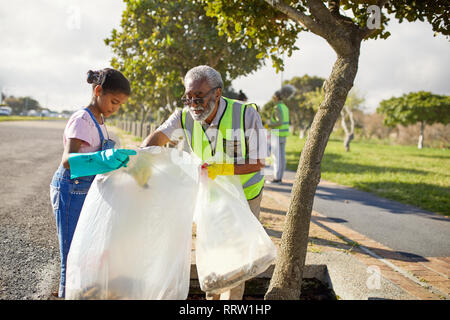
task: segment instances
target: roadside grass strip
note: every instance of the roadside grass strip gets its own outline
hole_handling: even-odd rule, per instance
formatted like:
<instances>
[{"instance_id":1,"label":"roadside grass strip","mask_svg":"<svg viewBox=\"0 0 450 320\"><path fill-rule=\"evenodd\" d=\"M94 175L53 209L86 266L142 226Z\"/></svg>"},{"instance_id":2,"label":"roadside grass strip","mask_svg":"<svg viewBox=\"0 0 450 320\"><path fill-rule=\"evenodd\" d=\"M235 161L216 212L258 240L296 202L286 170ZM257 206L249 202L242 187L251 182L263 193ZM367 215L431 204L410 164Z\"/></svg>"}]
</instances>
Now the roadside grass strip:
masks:
<instances>
[{"instance_id":1,"label":"roadside grass strip","mask_svg":"<svg viewBox=\"0 0 450 320\"><path fill-rule=\"evenodd\" d=\"M450 216L450 149L424 148L420 150L413 146L388 145L374 141L352 141L350 152L345 152L342 140L332 136L329 141L322 160L321 169L321 178L327 181L333 182L360 190L369 192L388 199L411 205L446 216ZM286 150L287 166L288 170L297 170L298 162L305 140L291 135L287 140Z\"/></svg>"}]
</instances>

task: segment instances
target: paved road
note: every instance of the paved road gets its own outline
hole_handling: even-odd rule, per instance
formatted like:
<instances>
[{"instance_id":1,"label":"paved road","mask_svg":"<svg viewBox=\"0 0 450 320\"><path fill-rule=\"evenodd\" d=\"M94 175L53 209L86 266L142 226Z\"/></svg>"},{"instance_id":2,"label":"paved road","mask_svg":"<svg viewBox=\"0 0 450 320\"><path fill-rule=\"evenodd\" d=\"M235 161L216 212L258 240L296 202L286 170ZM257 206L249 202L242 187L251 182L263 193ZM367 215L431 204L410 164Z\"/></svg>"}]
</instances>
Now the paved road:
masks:
<instances>
[{"instance_id":1,"label":"paved road","mask_svg":"<svg viewBox=\"0 0 450 320\"><path fill-rule=\"evenodd\" d=\"M443 216L414 207L378 197L373 194L321 181L317 189L313 207L314 210L326 216L329 220L342 223L348 227L374 240L395 250L411 256L432 257L450 257L450 219ZM266 187L284 192L290 192L292 185L286 183L282 186L272 185L266 185ZM284 178L294 180L295 172L287 171ZM267 169L266 173L270 174L271 170Z\"/></svg>"},{"instance_id":2,"label":"paved road","mask_svg":"<svg viewBox=\"0 0 450 320\"><path fill-rule=\"evenodd\" d=\"M51 208L49 197L49 186L52 176L58 165L62 155L62 134L66 121L30 121L28 122L0 122L0 253L0 299L48 299L52 291L57 288L59 273L59 262L58 243L54 218Z\"/></svg>"}]
</instances>

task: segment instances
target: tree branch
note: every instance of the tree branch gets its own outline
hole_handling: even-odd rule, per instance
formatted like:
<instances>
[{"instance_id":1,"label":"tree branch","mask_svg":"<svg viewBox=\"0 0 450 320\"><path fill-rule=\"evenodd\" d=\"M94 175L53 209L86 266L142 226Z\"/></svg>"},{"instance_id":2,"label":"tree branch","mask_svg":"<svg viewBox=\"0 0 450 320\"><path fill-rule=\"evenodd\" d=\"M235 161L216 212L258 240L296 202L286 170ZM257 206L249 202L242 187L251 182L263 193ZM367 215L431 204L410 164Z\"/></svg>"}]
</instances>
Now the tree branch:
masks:
<instances>
[{"instance_id":1,"label":"tree branch","mask_svg":"<svg viewBox=\"0 0 450 320\"><path fill-rule=\"evenodd\" d=\"M360 37L358 26L352 22L343 24L340 18L333 15L321 0L305 0L306 8L310 10L310 15L308 15L287 5L281 0L264 0L276 9L284 13L293 20L299 23L313 33L322 37L328 42L338 55L350 55L354 52L354 48L353 44L358 42L351 39L353 36ZM335 0L334 5L339 4Z\"/></svg>"},{"instance_id":2,"label":"tree branch","mask_svg":"<svg viewBox=\"0 0 450 320\"><path fill-rule=\"evenodd\" d=\"M287 15L288 17L297 22L307 29L316 34L320 36L324 37L326 33L322 26L318 23L310 16L298 10L296 10L290 6L286 4L281 0L264 0L271 6Z\"/></svg>"},{"instance_id":3,"label":"tree branch","mask_svg":"<svg viewBox=\"0 0 450 320\"><path fill-rule=\"evenodd\" d=\"M338 23L337 23L336 19L324 4L321 0L306 0L306 5L311 12L312 15L323 24L326 25L330 26L337 27Z\"/></svg>"},{"instance_id":4,"label":"tree branch","mask_svg":"<svg viewBox=\"0 0 450 320\"><path fill-rule=\"evenodd\" d=\"M329 3L328 8L328 9L333 16L341 23L348 24L353 24L353 20L350 18L340 14L340 9L341 1L339 0L329 0L328 3Z\"/></svg>"},{"instance_id":5,"label":"tree branch","mask_svg":"<svg viewBox=\"0 0 450 320\"><path fill-rule=\"evenodd\" d=\"M339 14L340 2L340 0L330 0L329 2L329 6L328 8L331 13L332 14L336 16L340 15Z\"/></svg>"}]
</instances>

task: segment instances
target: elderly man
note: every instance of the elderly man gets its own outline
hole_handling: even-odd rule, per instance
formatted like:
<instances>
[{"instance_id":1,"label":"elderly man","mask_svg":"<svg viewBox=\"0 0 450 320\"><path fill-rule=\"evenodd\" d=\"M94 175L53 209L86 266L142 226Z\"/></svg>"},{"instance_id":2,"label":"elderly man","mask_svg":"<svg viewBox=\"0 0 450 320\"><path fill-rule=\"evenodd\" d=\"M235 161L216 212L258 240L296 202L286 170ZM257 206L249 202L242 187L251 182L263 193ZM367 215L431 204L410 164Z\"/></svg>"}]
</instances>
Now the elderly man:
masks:
<instances>
[{"instance_id":1,"label":"elderly man","mask_svg":"<svg viewBox=\"0 0 450 320\"><path fill-rule=\"evenodd\" d=\"M267 153L266 149L265 134L261 119L254 105L222 97L223 83L220 73L208 66L197 66L188 71L184 79L185 91L182 100L185 106L184 110L177 110L158 128L143 141L141 148L154 145L162 146L172 140L179 138L181 132L184 141L190 150L207 163L208 176L213 179L218 175L238 175L251 210L255 216L259 219L260 207L264 178L262 171ZM220 295L207 295L207 299L237 300L242 299L245 286L244 283Z\"/></svg>"}]
</instances>

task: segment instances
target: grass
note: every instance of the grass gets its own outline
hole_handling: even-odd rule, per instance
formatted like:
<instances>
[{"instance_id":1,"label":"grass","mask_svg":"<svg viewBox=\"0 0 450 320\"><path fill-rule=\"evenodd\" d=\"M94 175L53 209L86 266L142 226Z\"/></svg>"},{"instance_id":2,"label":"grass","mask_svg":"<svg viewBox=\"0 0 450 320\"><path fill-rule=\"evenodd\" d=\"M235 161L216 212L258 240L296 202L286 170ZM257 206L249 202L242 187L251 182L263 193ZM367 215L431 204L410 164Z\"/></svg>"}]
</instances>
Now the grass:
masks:
<instances>
[{"instance_id":1,"label":"grass","mask_svg":"<svg viewBox=\"0 0 450 320\"><path fill-rule=\"evenodd\" d=\"M404 146L388 145L370 141L352 141L350 152L345 152L342 140L332 136L327 145L321 165L321 175L322 179L376 194L382 197L419 207L446 216L450 216L450 149L425 148L421 150L414 146ZM296 170L305 139L299 139L295 136L289 136L287 142L286 150L287 166L288 170Z\"/></svg>"},{"instance_id":2,"label":"grass","mask_svg":"<svg viewBox=\"0 0 450 320\"><path fill-rule=\"evenodd\" d=\"M135 136L130 132L128 132L117 127L111 127L114 129L112 129L121 141L130 140L133 142L141 142L144 140L140 137ZM129 138L125 138L126 135Z\"/></svg>"},{"instance_id":3,"label":"grass","mask_svg":"<svg viewBox=\"0 0 450 320\"><path fill-rule=\"evenodd\" d=\"M31 116L0 116L0 122L7 121L21 121L40 120L62 120L59 118L49 117Z\"/></svg>"}]
</instances>

